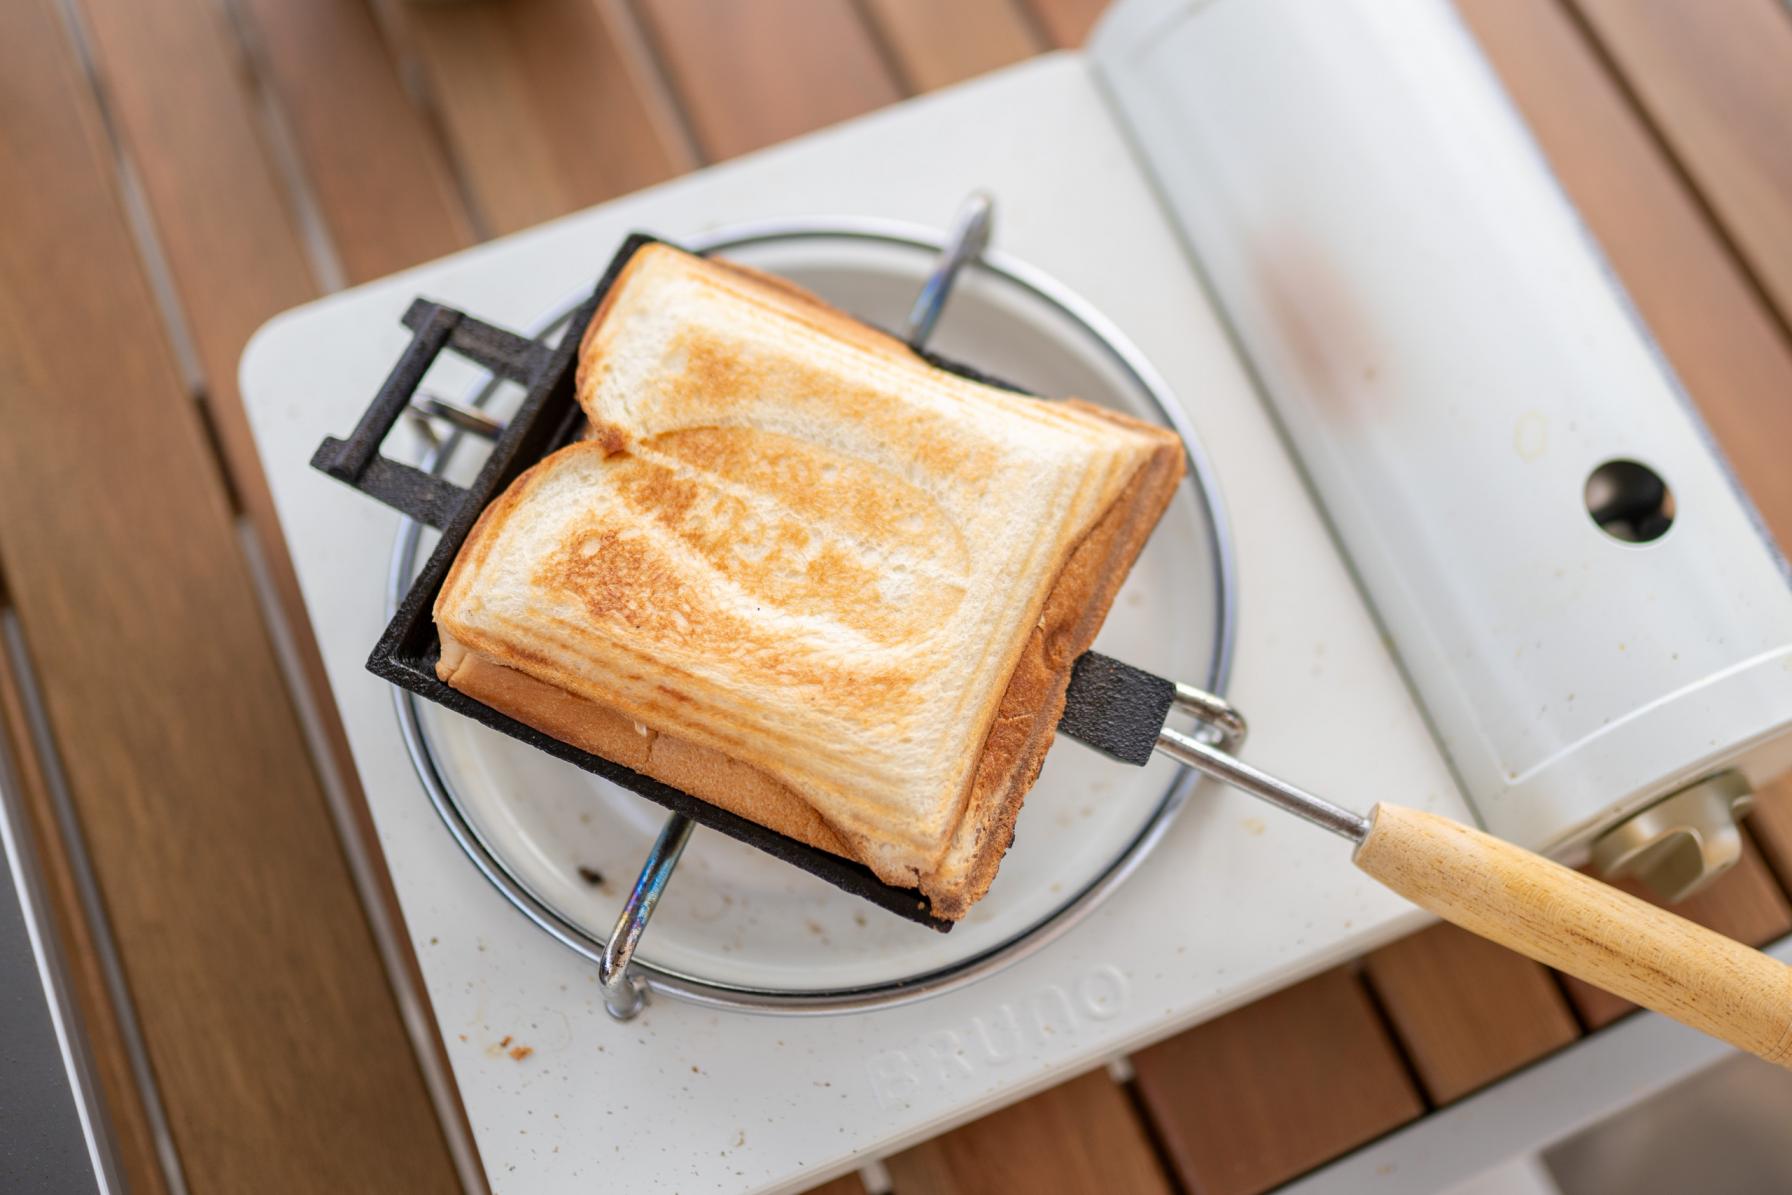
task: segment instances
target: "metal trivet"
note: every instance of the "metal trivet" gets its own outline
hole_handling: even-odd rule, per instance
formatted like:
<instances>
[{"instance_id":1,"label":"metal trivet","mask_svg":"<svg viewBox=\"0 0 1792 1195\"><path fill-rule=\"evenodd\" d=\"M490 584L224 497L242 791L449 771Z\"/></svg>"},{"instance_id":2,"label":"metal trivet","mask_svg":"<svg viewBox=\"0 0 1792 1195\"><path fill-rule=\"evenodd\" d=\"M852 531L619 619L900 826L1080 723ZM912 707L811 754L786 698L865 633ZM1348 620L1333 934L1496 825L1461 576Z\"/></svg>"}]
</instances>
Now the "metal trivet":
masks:
<instances>
[{"instance_id":1,"label":"metal trivet","mask_svg":"<svg viewBox=\"0 0 1792 1195\"><path fill-rule=\"evenodd\" d=\"M445 686L433 674L439 646L428 611L479 511L525 468L574 436L582 416L571 393L577 343L603 296L635 249L655 238L636 235L627 241L594 291L544 321L531 336L519 336L440 305L417 300L403 318L414 338L349 440L327 439L312 464L409 515L396 544L389 581L391 622L369 661L369 669L393 683L404 740L431 799L457 841L505 897L554 937L597 963L606 1009L620 1021L638 1014L650 989L712 1006L783 1012L839 1012L908 1002L961 986L1031 953L1069 928L1123 881L1159 841L1196 780L1185 768L1111 865L1049 914L990 950L920 975L848 989L814 992L770 991L680 974L633 958L639 942L696 824L703 824L760 848L902 916L939 927L919 893L883 885L866 867L784 837L645 776L541 734ZM607 940L598 940L534 896L485 845L438 769L422 734L414 699L422 695L672 809ZM910 311L904 337L918 353L946 369L993 384L1005 384L924 350L962 268L973 262L1080 323L1181 436L1188 451L1189 480L1204 501L1215 571L1217 610L1215 651L1205 686L1219 692L1228 673L1234 608L1232 555L1213 473L1163 382L1111 324L1053 281L986 251L992 220L992 202L980 193L967 200L944 241L921 230L875 221L814 221L723 230L685 245L704 254L803 238L841 237L938 251L937 264ZM492 378L463 403L418 389L423 376L444 347L489 370ZM433 445L420 468L379 456L379 445L401 414L410 414ZM440 474L464 433L494 442L493 450L472 485L463 491ZM526 396L507 424L479 409L504 380L524 385ZM411 577L425 524L444 532L422 571ZM435 435L432 419L452 428L445 438Z\"/></svg>"}]
</instances>

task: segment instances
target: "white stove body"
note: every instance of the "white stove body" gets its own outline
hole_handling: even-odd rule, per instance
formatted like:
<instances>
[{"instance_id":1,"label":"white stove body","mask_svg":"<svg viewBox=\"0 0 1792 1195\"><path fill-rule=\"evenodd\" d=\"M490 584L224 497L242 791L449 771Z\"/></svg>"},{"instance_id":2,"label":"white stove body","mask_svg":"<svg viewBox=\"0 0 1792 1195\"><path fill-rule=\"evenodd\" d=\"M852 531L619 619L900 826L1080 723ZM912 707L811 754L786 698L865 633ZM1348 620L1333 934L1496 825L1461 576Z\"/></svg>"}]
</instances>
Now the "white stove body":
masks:
<instances>
[{"instance_id":1,"label":"white stove body","mask_svg":"<svg viewBox=\"0 0 1792 1195\"><path fill-rule=\"evenodd\" d=\"M427 802L398 733L389 688L362 668L384 621L384 580L399 516L307 467L322 436L347 433L409 338L398 317L418 293L517 329L596 275L629 230L674 237L749 219L853 214L942 226L966 192L983 187L998 197L997 246L1051 274L1099 308L1141 347L1180 397L1217 468L1236 544L1241 605L1230 696L1253 720L1247 759L1360 809L1383 797L1473 820L1302 482L1080 55L1056 55L591 210L284 314L257 334L242 363L242 388L344 723L485 1166L496 1191L799 1190L1371 948L1420 924L1422 916L1352 868L1346 843L1229 790L1203 785L1153 857L1108 903L1057 942L983 982L916 1005L860 1014L804 1019L712 1011L661 998L626 1025L604 1014L593 967L531 926L473 869ZM496 1047L506 1034L535 1050L521 1062ZM401 456L406 432L395 432L385 450Z\"/></svg>"}]
</instances>

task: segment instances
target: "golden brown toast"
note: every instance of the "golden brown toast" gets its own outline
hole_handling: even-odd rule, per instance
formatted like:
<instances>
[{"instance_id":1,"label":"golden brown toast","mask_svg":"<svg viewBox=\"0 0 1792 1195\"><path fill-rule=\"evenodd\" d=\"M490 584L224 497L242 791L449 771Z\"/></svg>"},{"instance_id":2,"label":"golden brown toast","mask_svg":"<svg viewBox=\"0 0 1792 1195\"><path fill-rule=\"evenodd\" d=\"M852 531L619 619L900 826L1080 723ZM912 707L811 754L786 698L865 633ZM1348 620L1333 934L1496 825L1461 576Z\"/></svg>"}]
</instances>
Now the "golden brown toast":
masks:
<instances>
[{"instance_id":1,"label":"golden brown toast","mask_svg":"<svg viewBox=\"0 0 1792 1195\"><path fill-rule=\"evenodd\" d=\"M1060 716L1072 662L1088 645L1183 472L1182 448L1174 434L1084 403L1029 399L934 368L904 346L785 284L653 244L635 253L582 342L577 392L592 433L540 462L491 504L465 542L435 606L446 683L549 734L635 769L812 845L863 861L885 882L922 890L938 917L957 919L987 890Z\"/></svg>"}]
</instances>

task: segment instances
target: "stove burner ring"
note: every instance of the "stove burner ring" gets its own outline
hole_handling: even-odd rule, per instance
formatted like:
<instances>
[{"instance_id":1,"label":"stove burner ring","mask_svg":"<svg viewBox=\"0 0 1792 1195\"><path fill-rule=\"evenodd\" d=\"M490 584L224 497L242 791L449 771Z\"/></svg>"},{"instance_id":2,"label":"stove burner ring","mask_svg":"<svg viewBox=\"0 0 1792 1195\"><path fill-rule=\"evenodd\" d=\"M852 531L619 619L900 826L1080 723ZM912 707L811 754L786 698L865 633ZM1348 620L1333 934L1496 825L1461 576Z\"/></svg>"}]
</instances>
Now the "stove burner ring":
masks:
<instances>
[{"instance_id":1,"label":"stove burner ring","mask_svg":"<svg viewBox=\"0 0 1792 1195\"><path fill-rule=\"evenodd\" d=\"M1225 509L1213 468L1168 386L1137 348L1105 316L1054 279L995 250L962 254L960 237L916 225L870 218L817 218L738 224L683 239L691 249L708 255L773 244L840 240L922 250L945 257L916 308L918 314L943 276L932 310L936 318L956 270L968 262L1080 327L1184 442L1189 472L1185 481L1204 510L1214 574L1215 631L1211 667L1200 683L1210 692L1222 694L1229 674L1236 621L1236 568ZM1199 777L1183 767L1138 832L1105 869L1047 914L992 948L950 964L889 981L827 990L779 990L748 986L687 974L635 958L605 986L619 990L620 1001L605 1000L613 1015L624 1020L637 1010L648 991L719 1009L790 1015L838 1014L908 1004L966 986L1035 953L1092 912L1135 871L1162 839ZM527 889L481 839L441 769L422 730L416 694L392 688L401 735L419 778L453 838L493 886L537 926L605 971L609 941L592 934ZM387 614L394 612L416 567L423 526L406 518L396 539L388 575ZM642 876L664 885L690 824L675 815L649 857ZM477 409L496 391L497 382L488 379L461 405L437 398L438 414L464 429L477 426ZM558 332L589 288L583 288L530 331L538 340ZM465 432L459 429L435 441L421 467L440 473ZM973 196L953 233L963 233L977 204L988 202ZM910 325L923 340L932 323ZM474 411L476 417L455 418L454 409Z\"/></svg>"}]
</instances>

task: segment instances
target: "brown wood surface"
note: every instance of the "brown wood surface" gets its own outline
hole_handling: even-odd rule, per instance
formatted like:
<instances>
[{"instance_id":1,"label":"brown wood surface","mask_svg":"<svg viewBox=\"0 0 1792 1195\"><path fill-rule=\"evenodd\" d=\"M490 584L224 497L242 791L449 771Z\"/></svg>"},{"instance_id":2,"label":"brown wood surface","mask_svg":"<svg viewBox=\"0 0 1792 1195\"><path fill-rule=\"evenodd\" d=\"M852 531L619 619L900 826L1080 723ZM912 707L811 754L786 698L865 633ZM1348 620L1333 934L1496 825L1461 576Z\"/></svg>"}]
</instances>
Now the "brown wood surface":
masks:
<instances>
[{"instance_id":1,"label":"brown wood surface","mask_svg":"<svg viewBox=\"0 0 1792 1195\"><path fill-rule=\"evenodd\" d=\"M848 1174L808 1190L804 1195L866 1195L866 1187L856 1174Z\"/></svg>"},{"instance_id":2,"label":"brown wood surface","mask_svg":"<svg viewBox=\"0 0 1792 1195\"><path fill-rule=\"evenodd\" d=\"M1753 844L1746 842L1743 860L1704 890L1671 907L1675 913L1753 947L1763 945L1792 932L1792 906ZM1588 1028L1600 1028L1635 1008L1631 1002L1574 977L1560 976L1568 996ZM1613 886L1644 899L1651 899L1641 886L1629 881L1620 881Z\"/></svg>"},{"instance_id":3,"label":"brown wood surface","mask_svg":"<svg viewBox=\"0 0 1792 1195\"><path fill-rule=\"evenodd\" d=\"M1029 1195L1079 1195L1084 1192L1110 1191L1144 1195L1172 1190L1122 1088L1104 1071L1091 1072L887 1159L895 1195L980 1195L992 1191L1025 1192Z\"/></svg>"},{"instance_id":4,"label":"brown wood surface","mask_svg":"<svg viewBox=\"0 0 1792 1195\"><path fill-rule=\"evenodd\" d=\"M238 0L253 47L254 58L292 132L303 170L347 282L367 281L473 243L472 224L443 149L422 108L405 92L393 54L365 0Z\"/></svg>"},{"instance_id":5,"label":"brown wood surface","mask_svg":"<svg viewBox=\"0 0 1792 1195\"><path fill-rule=\"evenodd\" d=\"M433 95L486 230L494 234L510 232L666 179L696 165L675 119L627 37L614 23L611 6L592 0L508 0L504 3L395 5L423 63Z\"/></svg>"},{"instance_id":6,"label":"brown wood surface","mask_svg":"<svg viewBox=\"0 0 1792 1195\"><path fill-rule=\"evenodd\" d=\"M104 978L94 938L74 877L70 853L54 810L47 773L33 743L19 673L4 642L0 640L0 755L11 767L33 840L31 850L44 886L81 1033L87 1042L89 1057L111 1134L111 1149L124 1182L136 1195L159 1195L170 1190L156 1148L148 1114L130 1065L119 1013Z\"/></svg>"},{"instance_id":7,"label":"brown wood surface","mask_svg":"<svg viewBox=\"0 0 1792 1195\"><path fill-rule=\"evenodd\" d=\"M1099 17L1108 5L1108 0L1024 0L1048 38L1055 46L1068 48L1082 45Z\"/></svg>"},{"instance_id":8,"label":"brown wood surface","mask_svg":"<svg viewBox=\"0 0 1792 1195\"><path fill-rule=\"evenodd\" d=\"M1653 137L1598 53L1558 0L1456 0L1459 7L1533 130L1549 160L1780 542L1792 544L1792 469L1786 468L1784 446L1792 441L1792 344L1671 160Z\"/></svg>"},{"instance_id":9,"label":"brown wood surface","mask_svg":"<svg viewBox=\"0 0 1792 1195\"><path fill-rule=\"evenodd\" d=\"M1792 777L1786 777L1768 785L1757 796L1756 804L1745 823L1762 856L1783 889L1792 892Z\"/></svg>"},{"instance_id":10,"label":"brown wood surface","mask_svg":"<svg viewBox=\"0 0 1792 1195\"><path fill-rule=\"evenodd\" d=\"M284 539L235 384L242 347L257 326L280 311L316 296L318 287L293 210L256 114L256 98L240 47L221 7L203 0L78 0L91 34L92 67L102 81L118 150L136 164L147 218L173 288L181 334L190 336L204 411L221 447L230 490L258 535L277 600L293 628L311 691L327 695L327 685ZM345 737L326 698L324 722L340 773L353 779Z\"/></svg>"},{"instance_id":11,"label":"brown wood surface","mask_svg":"<svg viewBox=\"0 0 1792 1195\"><path fill-rule=\"evenodd\" d=\"M1576 1040L1581 1033L1564 995L1547 968L1453 925L1439 924L1371 953L1365 961L1365 976L1386 1013L1399 1042L1434 1105L1446 1104Z\"/></svg>"},{"instance_id":12,"label":"brown wood surface","mask_svg":"<svg viewBox=\"0 0 1792 1195\"><path fill-rule=\"evenodd\" d=\"M1792 328L1792 10L1779 0L1573 0L1577 8L1639 102L1778 309L1783 325Z\"/></svg>"},{"instance_id":13,"label":"brown wood surface","mask_svg":"<svg viewBox=\"0 0 1792 1195\"><path fill-rule=\"evenodd\" d=\"M249 335L267 316L316 296L318 288L295 217L261 133L250 78L222 8L209 0L76 0L90 33L94 68L103 81L114 133L139 174L157 237L208 386L216 399L214 416L235 476L251 480L259 473L253 445L233 398L237 358ZM263 492L243 499L257 514L272 509Z\"/></svg>"},{"instance_id":14,"label":"brown wood surface","mask_svg":"<svg viewBox=\"0 0 1792 1195\"><path fill-rule=\"evenodd\" d=\"M249 519L303 674L292 681L313 693L330 766L346 793L349 817L337 830L353 835L368 865L370 895L397 925L397 906L341 727L236 385L238 359L249 335L265 319L320 292L319 261L307 248L290 181L278 161L263 87L277 93L273 104L294 131L299 164L318 195L328 237L357 282L371 270L410 264L399 257L437 256L466 244L468 229L420 125L395 77L381 87L376 71L390 62L369 12L334 0L319 5L242 7L228 20L226 10L206 0L79 0L91 34L92 61L119 151L139 164L145 215L172 283L180 328L192 337L203 407L217 438L230 488ZM407 939L393 932L391 964L425 1008L428 1004ZM399 173L413 174L420 217L391 197ZM395 137L390 160L369 164L371 134ZM343 155L340 170L311 165L334 151ZM445 1072L445 1055L432 1033L425 1045Z\"/></svg>"},{"instance_id":15,"label":"brown wood surface","mask_svg":"<svg viewBox=\"0 0 1792 1195\"><path fill-rule=\"evenodd\" d=\"M887 105L902 97L902 89L853 0L762 0L750 5L711 3L707 0L637 0L657 53L688 116L704 156L711 160L725 159Z\"/></svg>"},{"instance_id":16,"label":"brown wood surface","mask_svg":"<svg viewBox=\"0 0 1792 1195\"><path fill-rule=\"evenodd\" d=\"M7 134L0 138L0 178L33 180L0 193L0 412L8 431L0 440L0 556L96 868L189 1186L196 1191L307 1189L445 1190L455 1182L261 625L209 446L167 344L121 210L101 121L51 0L0 5L0 76L6 90ZM140 14L113 12L102 42L147 38L173 51L216 52L215 34L195 34L168 5L144 4ZM120 113L161 111L168 102L139 72L113 94ZM192 113L195 124L232 136L226 123Z\"/></svg>"},{"instance_id":17,"label":"brown wood surface","mask_svg":"<svg viewBox=\"0 0 1792 1195\"><path fill-rule=\"evenodd\" d=\"M864 0L874 29L887 45L903 84L911 91L922 92L949 85L1030 57L1044 48L1043 39L1017 0Z\"/></svg>"},{"instance_id":18,"label":"brown wood surface","mask_svg":"<svg viewBox=\"0 0 1792 1195\"><path fill-rule=\"evenodd\" d=\"M1186 1189L1209 1195L1250 1195L1267 1189L1415 1118L1424 1105L1356 973L1341 967L1274 994L1144 1050L1133 1057L1137 1087Z\"/></svg>"},{"instance_id":19,"label":"brown wood surface","mask_svg":"<svg viewBox=\"0 0 1792 1195\"><path fill-rule=\"evenodd\" d=\"M319 289L292 210L259 129L249 75L240 68L240 52L222 8L208 0L77 0L91 37L94 70L103 78L113 133L135 166L157 240L198 359L209 411L242 504L262 535L289 607L299 609L297 590L245 417L235 394L236 364L248 336L269 316L315 296Z\"/></svg>"}]
</instances>

